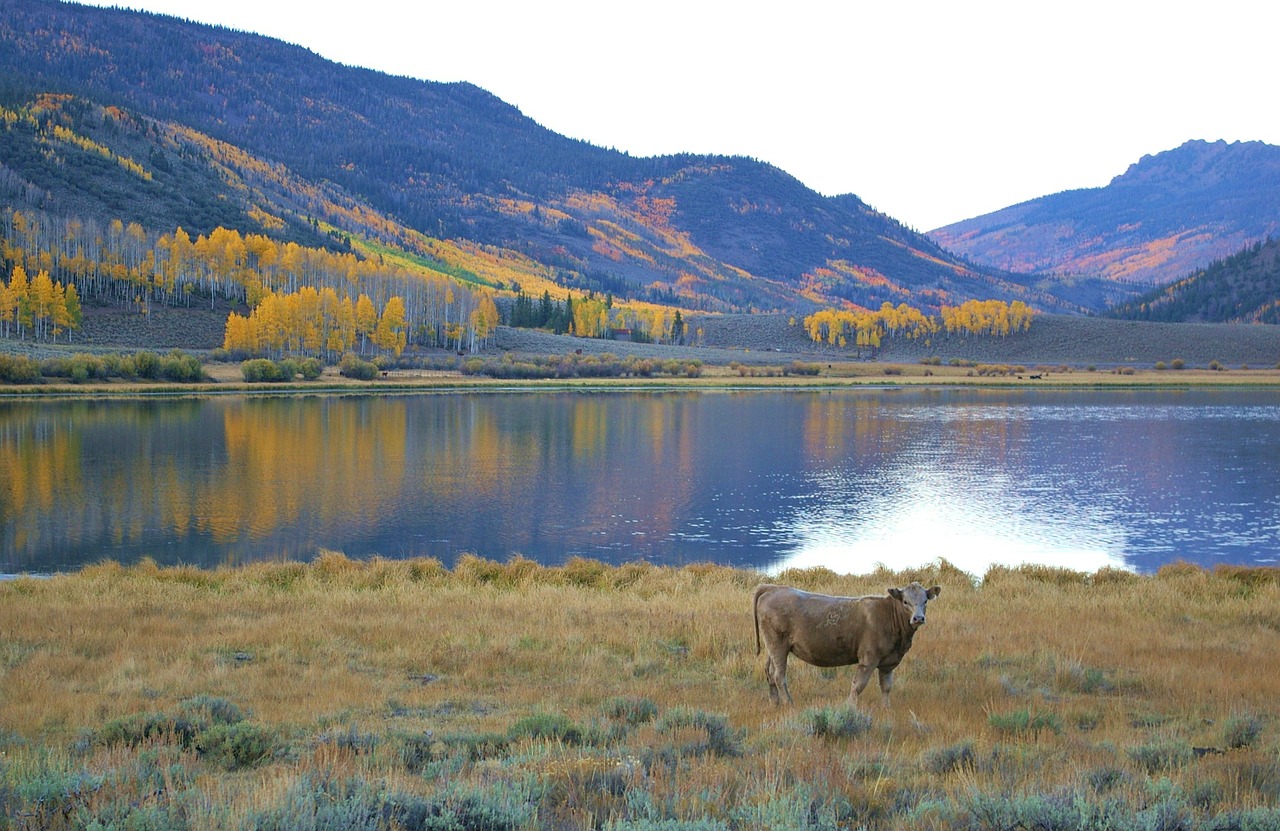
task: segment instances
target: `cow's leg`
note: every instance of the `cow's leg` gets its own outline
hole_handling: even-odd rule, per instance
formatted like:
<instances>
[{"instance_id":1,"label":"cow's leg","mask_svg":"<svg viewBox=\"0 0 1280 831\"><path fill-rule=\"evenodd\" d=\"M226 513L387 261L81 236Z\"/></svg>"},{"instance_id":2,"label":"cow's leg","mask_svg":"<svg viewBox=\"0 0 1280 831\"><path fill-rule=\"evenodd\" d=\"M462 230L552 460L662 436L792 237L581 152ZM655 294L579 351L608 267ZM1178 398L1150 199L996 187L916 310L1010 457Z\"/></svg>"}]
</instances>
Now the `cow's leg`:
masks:
<instances>
[{"instance_id":1,"label":"cow's leg","mask_svg":"<svg viewBox=\"0 0 1280 831\"><path fill-rule=\"evenodd\" d=\"M786 680L787 662L789 650L784 644L768 643L769 659L766 666L766 672L769 678L771 699L775 705L780 705L779 691L786 696L788 705L793 702Z\"/></svg>"},{"instance_id":2,"label":"cow's leg","mask_svg":"<svg viewBox=\"0 0 1280 831\"><path fill-rule=\"evenodd\" d=\"M882 694L882 703L885 708L890 708L890 694L893 684L893 668L879 668L879 684Z\"/></svg>"},{"instance_id":3,"label":"cow's leg","mask_svg":"<svg viewBox=\"0 0 1280 831\"><path fill-rule=\"evenodd\" d=\"M866 666L859 664L856 668L854 679L852 683L849 699L849 706L857 707L857 699L868 684L875 667L871 666Z\"/></svg>"},{"instance_id":4,"label":"cow's leg","mask_svg":"<svg viewBox=\"0 0 1280 831\"><path fill-rule=\"evenodd\" d=\"M771 701L776 707L780 704L778 687L774 679L775 675L774 661L771 654L768 654L765 668L766 674L766 678L768 682Z\"/></svg>"}]
</instances>

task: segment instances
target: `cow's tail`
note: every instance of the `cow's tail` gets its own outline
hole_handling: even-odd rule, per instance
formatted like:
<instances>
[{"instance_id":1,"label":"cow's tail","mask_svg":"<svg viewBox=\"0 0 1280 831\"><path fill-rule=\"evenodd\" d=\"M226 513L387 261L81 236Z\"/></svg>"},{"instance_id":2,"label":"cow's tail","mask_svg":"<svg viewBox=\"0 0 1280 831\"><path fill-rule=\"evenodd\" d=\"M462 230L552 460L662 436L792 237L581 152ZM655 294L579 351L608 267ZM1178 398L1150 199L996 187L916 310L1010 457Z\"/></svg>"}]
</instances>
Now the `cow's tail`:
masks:
<instances>
[{"instance_id":1,"label":"cow's tail","mask_svg":"<svg viewBox=\"0 0 1280 831\"><path fill-rule=\"evenodd\" d=\"M761 651L761 644L758 609L758 603L761 595L771 588L772 586L765 584L757 587L753 596L753 614L755 626L756 646L756 654L759 655Z\"/></svg>"}]
</instances>

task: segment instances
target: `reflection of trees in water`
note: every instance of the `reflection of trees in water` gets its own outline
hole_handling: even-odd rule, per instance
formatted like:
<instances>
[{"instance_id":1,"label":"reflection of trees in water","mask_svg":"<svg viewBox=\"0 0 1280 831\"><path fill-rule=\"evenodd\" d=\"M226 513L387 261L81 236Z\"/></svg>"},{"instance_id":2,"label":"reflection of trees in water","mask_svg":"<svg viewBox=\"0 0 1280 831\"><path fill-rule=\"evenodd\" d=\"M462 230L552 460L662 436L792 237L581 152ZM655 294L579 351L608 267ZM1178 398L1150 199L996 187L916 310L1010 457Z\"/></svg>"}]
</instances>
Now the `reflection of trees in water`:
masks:
<instances>
[{"instance_id":1,"label":"reflection of trees in water","mask_svg":"<svg viewBox=\"0 0 1280 831\"><path fill-rule=\"evenodd\" d=\"M389 408L374 415L364 412L375 401L279 399L49 405L21 410L7 407L0 420L0 466L6 490L6 557L22 567L40 568L41 559L81 551L88 560L104 557L109 549L131 549L149 543L158 547L138 553L167 561L191 561L203 542L217 548L244 548L239 543L270 539L280 525L298 521L305 513L325 523L341 517L376 517L380 500L403 483L405 468L404 409Z\"/></svg>"},{"instance_id":2,"label":"reflection of trees in water","mask_svg":"<svg viewBox=\"0 0 1280 831\"><path fill-rule=\"evenodd\" d=\"M697 437L685 428L695 395L452 395L448 396L222 399L174 402L81 402L7 407L0 415L0 473L6 520L5 556L16 568L39 570L50 557L62 557L59 567L112 554L128 559L149 555L162 562L237 563L252 559L313 556L316 548L350 536L350 528L383 529L383 539L411 526L425 513L446 517L447 525L435 533L506 534L508 550L484 552L498 558L540 541L536 526L548 523L604 532L620 512L647 518L646 534L668 534L695 478ZM280 532L287 527L307 527L310 543Z\"/></svg>"},{"instance_id":3,"label":"reflection of trees in water","mask_svg":"<svg viewBox=\"0 0 1280 831\"><path fill-rule=\"evenodd\" d=\"M931 559L966 530L999 544L1002 525L1019 524L1053 542L1086 536L1105 541L1099 523L1123 527L1136 549L1206 544L1247 532L1265 545L1275 543L1274 507L1260 501L1280 491L1273 450L1280 433L1273 420L1250 425L1176 406L1182 395L926 389L815 392L507 393L376 396L17 402L0 406L0 551L6 568L39 571L112 557L210 565L279 557L308 558L323 546L354 556L436 556L448 561L467 550L496 560L517 553L552 564L577 554L619 561L643 557L666 562L704 560L765 565L796 539L852 540L850 529L876 529L880 561L894 561L883 517L918 526L939 515L951 524Z\"/></svg>"}]
</instances>

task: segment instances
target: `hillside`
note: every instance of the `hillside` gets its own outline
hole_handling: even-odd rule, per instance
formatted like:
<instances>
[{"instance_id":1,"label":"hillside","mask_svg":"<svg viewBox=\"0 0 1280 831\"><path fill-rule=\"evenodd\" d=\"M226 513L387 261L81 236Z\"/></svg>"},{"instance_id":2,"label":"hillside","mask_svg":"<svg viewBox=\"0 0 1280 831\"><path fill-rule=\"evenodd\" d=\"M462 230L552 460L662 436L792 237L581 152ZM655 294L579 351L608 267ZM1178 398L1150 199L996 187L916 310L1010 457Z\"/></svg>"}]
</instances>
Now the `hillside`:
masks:
<instances>
[{"instance_id":1,"label":"hillside","mask_svg":"<svg viewBox=\"0 0 1280 831\"><path fill-rule=\"evenodd\" d=\"M1171 321L1280 323L1280 239L1270 238L1264 243L1257 243L1171 284L1156 289L1112 310L1110 316L1134 320Z\"/></svg>"},{"instance_id":2,"label":"hillside","mask_svg":"<svg viewBox=\"0 0 1280 831\"><path fill-rule=\"evenodd\" d=\"M1041 275L1077 275L1133 284L1166 284L1280 232L1280 148L1259 142L1220 142L1189 141L1176 149L1143 158L1104 187L1069 191L1044 197L931 231L929 235L938 243L972 261L992 267Z\"/></svg>"},{"instance_id":3,"label":"hillside","mask_svg":"<svg viewBox=\"0 0 1280 831\"><path fill-rule=\"evenodd\" d=\"M970 298L1021 299L1038 307L1072 311L1081 308L993 268L972 266L851 195L823 197L769 164L739 157L685 156L638 158L559 136L477 86L419 81L331 63L302 48L259 36L142 13L42 0L0 0L0 103L12 113L52 110L25 133L22 120L9 122L0 192L7 204L105 224L117 218L139 222L154 236L182 227L193 237L221 227L341 250L370 241L423 255L453 270L475 270L432 249L431 239L480 247L500 261L483 281L497 288L540 291L542 278L565 291L609 293L617 297L715 311L790 309L849 302L875 308L885 301L929 308ZM85 147L50 138L53 123L138 166L134 170L92 159L93 177L83 176Z\"/></svg>"}]
</instances>

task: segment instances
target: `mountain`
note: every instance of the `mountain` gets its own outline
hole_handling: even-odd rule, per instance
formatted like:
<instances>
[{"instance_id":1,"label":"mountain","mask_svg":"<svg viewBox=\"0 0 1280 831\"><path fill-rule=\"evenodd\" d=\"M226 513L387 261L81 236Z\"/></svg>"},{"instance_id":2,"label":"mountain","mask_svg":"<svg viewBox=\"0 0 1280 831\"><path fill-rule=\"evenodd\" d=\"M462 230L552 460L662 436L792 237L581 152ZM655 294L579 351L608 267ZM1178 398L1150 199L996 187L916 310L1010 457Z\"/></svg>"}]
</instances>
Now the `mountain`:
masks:
<instances>
[{"instance_id":1,"label":"mountain","mask_svg":"<svg viewBox=\"0 0 1280 831\"><path fill-rule=\"evenodd\" d=\"M1190 141L1175 149L1144 157L1104 187L1068 191L1030 201L928 232L936 242L978 264L1041 275L1076 275L1134 284L1165 284L1280 232L1280 148L1259 142Z\"/></svg>"},{"instance_id":2,"label":"mountain","mask_svg":"<svg viewBox=\"0 0 1280 831\"><path fill-rule=\"evenodd\" d=\"M1176 322L1219 322L1280 323L1280 239L1270 238L1264 243L1256 243L1229 257L1217 261L1185 278L1161 287L1111 310L1109 316L1125 319Z\"/></svg>"},{"instance_id":3,"label":"mountain","mask_svg":"<svg viewBox=\"0 0 1280 831\"><path fill-rule=\"evenodd\" d=\"M556 288L718 311L810 308L815 305L907 303L927 309L972 298L1020 299L1040 308L1075 311L1081 308L998 268L973 265L852 196L820 196L777 167L742 157L688 155L638 158L557 135L473 84L420 81L332 63L301 47L264 37L145 13L42 0L0 0L0 103L10 115L0 171L0 200L65 219L138 222L152 233L210 234L216 226L360 254L393 251L501 290ZM470 257L487 257L482 270Z\"/></svg>"}]
</instances>

